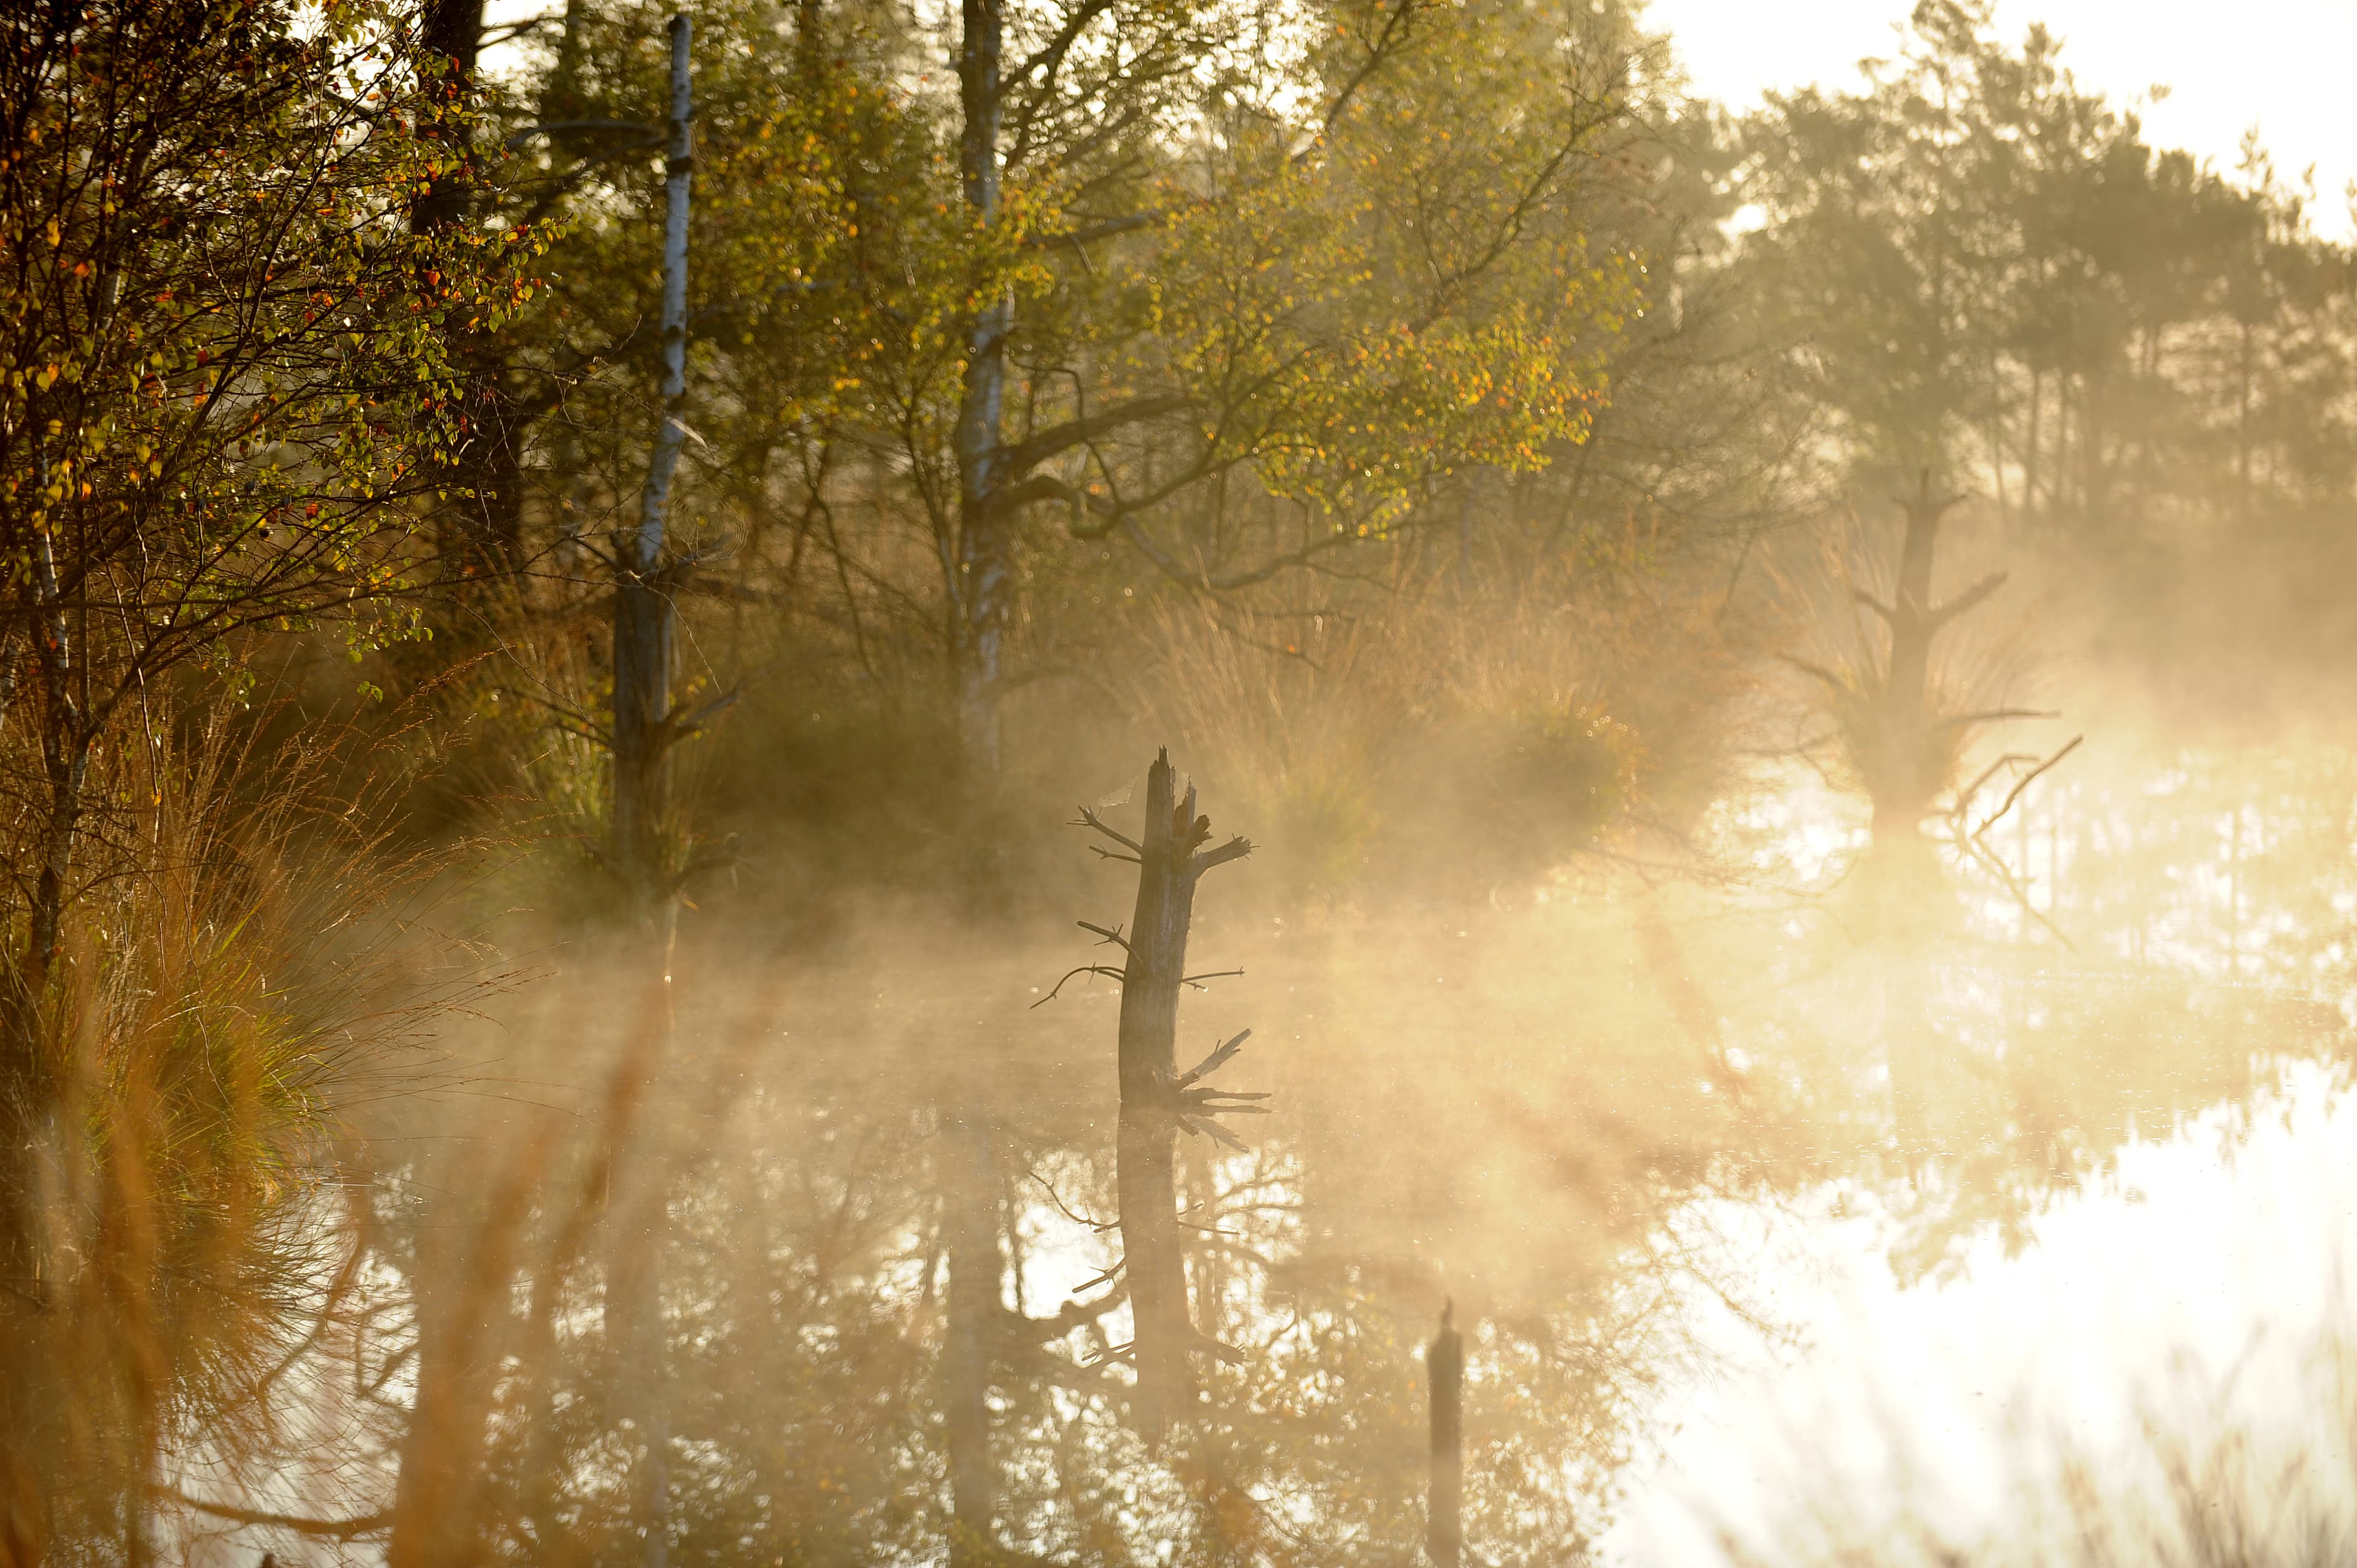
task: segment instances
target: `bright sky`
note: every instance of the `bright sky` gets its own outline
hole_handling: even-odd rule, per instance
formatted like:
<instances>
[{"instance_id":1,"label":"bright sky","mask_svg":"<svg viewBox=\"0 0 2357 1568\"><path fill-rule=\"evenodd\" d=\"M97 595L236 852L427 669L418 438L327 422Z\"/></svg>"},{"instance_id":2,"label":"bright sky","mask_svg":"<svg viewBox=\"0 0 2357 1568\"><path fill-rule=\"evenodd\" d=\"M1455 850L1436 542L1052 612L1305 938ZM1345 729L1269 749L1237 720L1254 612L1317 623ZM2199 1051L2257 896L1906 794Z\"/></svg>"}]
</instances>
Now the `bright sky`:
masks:
<instances>
[{"instance_id":1,"label":"bright sky","mask_svg":"<svg viewBox=\"0 0 2357 1568\"><path fill-rule=\"evenodd\" d=\"M2287 179L2315 165L2319 231L2346 238L2353 231L2344 194L2357 164L2357 0L2248 0L2222 8L2212 0L1999 0L1996 17L2003 37L2017 41L2031 23L2042 21L2063 40L2062 62L2082 82L2119 102L2166 84L2170 96L2143 113L2150 139L2183 147L2231 171L2243 133L2255 124ZM1647 18L1671 34L1698 91L1736 104L1753 102L1763 89L1853 81L1858 59L1892 52L1893 27L1911 8L1911 0L1803 0L1798 5L1762 5L1757 0L1649 0Z\"/></svg>"}]
</instances>

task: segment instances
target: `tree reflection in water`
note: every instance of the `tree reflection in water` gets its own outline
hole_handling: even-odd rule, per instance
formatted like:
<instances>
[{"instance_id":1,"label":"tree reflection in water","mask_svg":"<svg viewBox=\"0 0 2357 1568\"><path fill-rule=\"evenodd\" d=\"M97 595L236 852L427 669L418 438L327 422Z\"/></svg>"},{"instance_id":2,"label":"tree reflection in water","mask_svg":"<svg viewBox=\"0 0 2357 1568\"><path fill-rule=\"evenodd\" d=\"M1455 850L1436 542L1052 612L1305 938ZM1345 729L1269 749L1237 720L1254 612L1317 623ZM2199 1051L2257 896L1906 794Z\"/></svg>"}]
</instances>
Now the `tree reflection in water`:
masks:
<instances>
[{"instance_id":1,"label":"tree reflection in water","mask_svg":"<svg viewBox=\"0 0 2357 1568\"><path fill-rule=\"evenodd\" d=\"M1193 1389L1154 1441L1125 1348L1136 1337L1119 1230L1116 987L1082 982L1034 1010L1064 950L974 929L898 931L828 962L683 969L676 1060L631 1066L630 1009L582 968L508 1019L510 1081L548 1086L492 1101L470 1140L411 1141L449 1105L386 1107L368 1131L377 1169L367 1278L286 1386L290 1407L401 1408L423 1388L479 1391L455 1421L443 1472L459 1477L426 1542L322 1537L173 1510L186 1545L279 1543L309 1559L617 1563L642 1557L602 1310L611 1217L606 1127L637 1103L665 1198L644 1260L661 1281L662 1387L674 1563L1411 1563L1424 1548L1427 1438L1422 1349L1447 1299L1464 1335L1464 1538L1471 1561L1583 1562L1612 1521L1618 1489L1664 1394L1707 1369L1704 1319L1777 1334L1776 1285L1723 1217L1845 1187L1896 1216L1891 1260L1905 1276L1937 1272L1974 1244L2020 1245L2052 1197L2105 1169L2126 1140L2275 1081L2285 1059L2341 1050L2348 993L2350 768L2318 757L2255 770L2186 759L2105 789L2091 769L2033 790L2008 854L2075 953L1951 867L1957 919L1909 953L1878 943L1846 886L1797 894L1770 842L1733 886L1594 870L1479 910L1402 908L1308 929L1207 904L1198 936L1249 969L1183 1004L1179 1060L1253 1027L1255 1084L1275 1097L1242 1151L1180 1135L1174 1171L1186 1311L1232 1358L1197 1357ZM354 1419L236 1470L237 1494L305 1518L363 1518L392 1498L399 1422ZM1883 1051L1896 995L1920 999L1930 1074L1911 1143L1896 1133ZM470 1381L416 1336L412 1302L475 1301ZM219 1499L229 1473L188 1462L173 1484ZM516 1162L544 1129L542 1165Z\"/></svg>"}]
</instances>

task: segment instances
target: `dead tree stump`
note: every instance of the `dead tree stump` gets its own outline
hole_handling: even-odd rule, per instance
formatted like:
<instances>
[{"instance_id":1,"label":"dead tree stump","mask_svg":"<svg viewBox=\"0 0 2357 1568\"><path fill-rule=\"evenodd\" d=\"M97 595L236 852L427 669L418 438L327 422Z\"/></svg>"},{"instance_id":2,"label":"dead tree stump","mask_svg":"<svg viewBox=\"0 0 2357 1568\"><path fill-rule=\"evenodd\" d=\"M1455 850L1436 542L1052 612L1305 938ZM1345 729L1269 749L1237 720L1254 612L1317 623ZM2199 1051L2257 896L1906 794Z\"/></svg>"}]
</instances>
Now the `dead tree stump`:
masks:
<instances>
[{"instance_id":1,"label":"dead tree stump","mask_svg":"<svg viewBox=\"0 0 2357 1568\"><path fill-rule=\"evenodd\" d=\"M1082 807L1080 821L1126 850L1102 854L1139 865L1136 902L1128 933L1086 926L1126 952L1120 971L1092 965L1076 972L1117 972L1123 985L1117 1048L1120 1095L1116 1182L1126 1284L1135 1326L1129 1353L1136 1376L1139 1426L1154 1440L1194 1395L1189 1354L1217 1348L1195 1328L1189 1305L1177 1190L1175 1136L1181 1129L1234 1142L1211 1117L1258 1108L1241 1103L1262 1096L1222 1094L1197 1085L1232 1056L1249 1035L1238 1035L1182 1077L1175 1067L1179 989L1194 981L1184 967L1196 887L1205 871L1249 854L1252 845L1240 836L1210 850L1210 819L1198 815L1194 789L1178 798L1175 773L1165 748L1148 771L1145 819L1140 837L1130 839Z\"/></svg>"}]
</instances>

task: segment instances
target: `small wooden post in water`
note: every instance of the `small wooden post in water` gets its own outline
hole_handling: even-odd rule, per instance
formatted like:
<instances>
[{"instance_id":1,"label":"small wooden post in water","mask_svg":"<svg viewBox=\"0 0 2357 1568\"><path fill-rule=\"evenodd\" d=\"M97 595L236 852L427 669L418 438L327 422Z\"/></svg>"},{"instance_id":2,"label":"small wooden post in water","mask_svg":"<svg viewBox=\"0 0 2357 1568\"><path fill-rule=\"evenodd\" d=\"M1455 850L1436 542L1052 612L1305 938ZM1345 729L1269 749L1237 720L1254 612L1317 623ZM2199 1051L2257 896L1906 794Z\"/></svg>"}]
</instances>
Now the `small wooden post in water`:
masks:
<instances>
[{"instance_id":1,"label":"small wooden post in water","mask_svg":"<svg viewBox=\"0 0 2357 1568\"><path fill-rule=\"evenodd\" d=\"M1461 1552L1462 1429L1461 1390L1463 1358L1461 1336L1452 1327L1453 1303L1445 1304L1438 1330L1426 1350L1430 1403L1431 1464L1426 1551L1435 1568L1458 1568Z\"/></svg>"}]
</instances>

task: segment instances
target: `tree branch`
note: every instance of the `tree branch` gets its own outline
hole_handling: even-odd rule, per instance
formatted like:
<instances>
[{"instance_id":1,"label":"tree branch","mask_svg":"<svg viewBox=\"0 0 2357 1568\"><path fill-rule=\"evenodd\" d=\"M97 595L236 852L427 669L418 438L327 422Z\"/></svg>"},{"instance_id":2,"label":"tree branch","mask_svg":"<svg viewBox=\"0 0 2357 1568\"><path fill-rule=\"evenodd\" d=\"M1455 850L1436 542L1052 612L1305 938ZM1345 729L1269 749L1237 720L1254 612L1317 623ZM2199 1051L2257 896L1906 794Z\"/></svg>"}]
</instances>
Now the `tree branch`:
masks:
<instances>
[{"instance_id":1,"label":"tree branch","mask_svg":"<svg viewBox=\"0 0 2357 1568\"><path fill-rule=\"evenodd\" d=\"M1321 121L1321 137L1329 133L1358 92L1387 59L1397 35L1404 31L1418 5L1418 0L1397 0L1376 39L1370 47L1368 58L1337 94Z\"/></svg>"},{"instance_id":2,"label":"tree branch","mask_svg":"<svg viewBox=\"0 0 2357 1568\"><path fill-rule=\"evenodd\" d=\"M2030 784L2066 757L2083 743L2084 735L2074 737L2053 755L2039 764L2016 783L1998 808L1971 835L1976 841L2008 812Z\"/></svg>"},{"instance_id":3,"label":"tree branch","mask_svg":"<svg viewBox=\"0 0 2357 1568\"><path fill-rule=\"evenodd\" d=\"M1253 1032L1247 1028L1219 1046L1201 1061L1177 1079L1174 1087L1182 1090L1233 1058Z\"/></svg>"},{"instance_id":4,"label":"tree branch","mask_svg":"<svg viewBox=\"0 0 2357 1568\"><path fill-rule=\"evenodd\" d=\"M149 1489L156 1497L210 1516L245 1525L282 1528L318 1538L347 1541L385 1531L392 1524L391 1511L381 1511L348 1520L326 1520L253 1509L197 1498L162 1483L151 1483Z\"/></svg>"},{"instance_id":5,"label":"tree branch","mask_svg":"<svg viewBox=\"0 0 2357 1568\"><path fill-rule=\"evenodd\" d=\"M1149 227L1168 219L1172 209L1160 209L1106 220L1060 232L1036 234L1026 238L1025 245L1042 248L1053 245L1084 246L1095 241Z\"/></svg>"},{"instance_id":6,"label":"tree branch","mask_svg":"<svg viewBox=\"0 0 2357 1568\"><path fill-rule=\"evenodd\" d=\"M1089 806L1077 807L1080 816L1071 824L1089 827L1126 848L1134 854L1142 855L1143 848L1139 843L1108 825Z\"/></svg>"},{"instance_id":7,"label":"tree branch","mask_svg":"<svg viewBox=\"0 0 2357 1568\"><path fill-rule=\"evenodd\" d=\"M1192 855L1188 865L1192 875L1200 876L1213 867L1248 855L1254 847L1249 841L1240 836L1215 849L1202 852Z\"/></svg>"},{"instance_id":8,"label":"tree branch","mask_svg":"<svg viewBox=\"0 0 2357 1568\"><path fill-rule=\"evenodd\" d=\"M609 119L577 119L549 122L520 129L506 138L503 145L510 151L518 150L527 142L538 136L586 132L628 132L633 134L633 145L652 145L663 141L663 133L657 128L638 122Z\"/></svg>"},{"instance_id":9,"label":"tree branch","mask_svg":"<svg viewBox=\"0 0 2357 1568\"><path fill-rule=\"evenodd\" d=\"M1048 458L1131 424L1146 422L1195 406L1197 400L1186 394L1166 394L1126 400L1101 411L1056 425L1002 449L1004 459L1014 471L1024 472Z\"/></svg>"},{"instance_id":10,"label":"tree branch","mask_svg":"<svg viewBox=\"0 0 2357 1568\"><path fill-rule=\"evenodd\" d=\"M1860 605L1875 612L1886 625L1895 624L1896 615L1893 608L1878 600L1863 589L1853 589L1853 597Z\"/></svg>"},{"instance_id":11,"label":"tree branch","mask_svg":"<svg viewBox=\"0 0 2357 1568\"><path fill-rule=\"evenodd\" d=\"M1979 711L1945 717L1939 722L1939 728L1961 728L2012 720L2052 718L2059 715L2050 711L2003 708Z\"/></svg>"},{"instance_id":12,"label":"tree branch","mask_svg":"<svg viewBox=\"0 0 2357 1568\"><path fill-rule=\"evenodd\" d=\"M1035 1009L1057 998L1063 984L1081 974L1097 974L1119 981L1127 979L1125 971L1105 965L1091 964L1075 967L1062 976L1047 994L1030 1005Z\"/></svg>"},{"instance_id":13,"label":"tree branch","mask_svg":"<svg viewBox=\"0 0 2357 1568\"><path fill-rule=\"evenodd\" d=\"M2008 574L2000 570L1990 575L1944 605L1929 611L1928 621L1935 628L1969 611L1996 593L2007 579Z\"/></svg>"}]
</instances>

